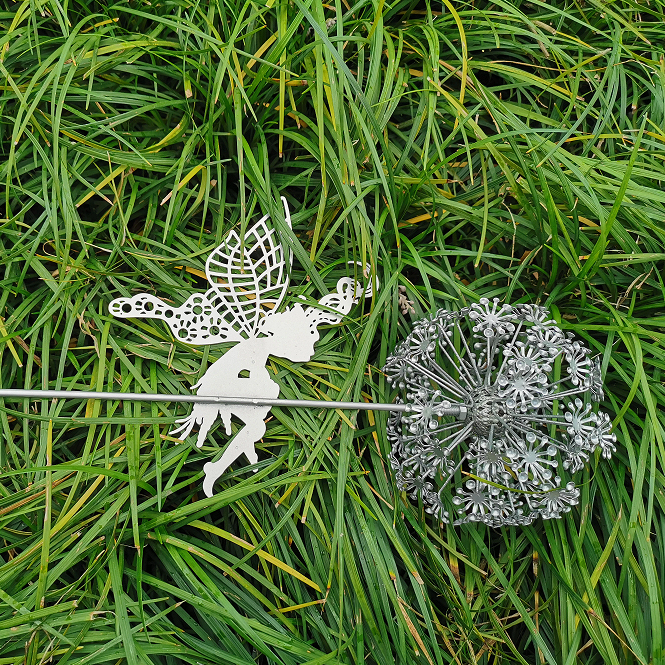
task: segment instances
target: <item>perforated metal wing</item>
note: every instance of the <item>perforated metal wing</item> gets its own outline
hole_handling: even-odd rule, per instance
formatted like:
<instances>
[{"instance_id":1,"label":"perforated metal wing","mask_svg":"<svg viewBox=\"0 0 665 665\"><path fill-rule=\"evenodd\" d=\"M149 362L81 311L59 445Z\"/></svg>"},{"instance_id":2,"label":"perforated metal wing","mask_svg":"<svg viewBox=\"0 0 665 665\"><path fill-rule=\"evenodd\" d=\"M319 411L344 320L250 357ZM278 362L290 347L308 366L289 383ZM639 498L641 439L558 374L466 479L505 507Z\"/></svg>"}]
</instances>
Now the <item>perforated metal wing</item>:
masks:
<instances>
[{"instance_id":1,"label":"perforated metal wing","mask_svg":"<svg viewBox=\"0 0 665 665\"><path fill-rule=\"evenodd\" d=\"M245 233L244 243L235 231L230 232L225 241L211 253L206 263L206 274L212 288L205 294L216 310L237 329L249 337L255 337L258 333L258 328L261 317L279 306L285 295L289 282L289 271L292 259L292 252L285 253L275 229L268 226L269 215L265 215ZM282 197L287 225L292 225L286 200Z\"/></svg>"}]
</instances>

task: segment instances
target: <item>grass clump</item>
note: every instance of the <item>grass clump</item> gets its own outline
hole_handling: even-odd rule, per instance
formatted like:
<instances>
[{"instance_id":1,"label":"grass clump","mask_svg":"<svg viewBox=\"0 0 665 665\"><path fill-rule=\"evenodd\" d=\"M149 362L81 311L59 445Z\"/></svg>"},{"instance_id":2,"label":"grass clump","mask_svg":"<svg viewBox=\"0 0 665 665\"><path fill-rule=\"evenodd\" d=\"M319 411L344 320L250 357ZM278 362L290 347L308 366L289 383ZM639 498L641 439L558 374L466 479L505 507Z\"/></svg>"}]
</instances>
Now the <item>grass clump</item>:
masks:
<instances>
[{"instance_id":1,"label":"grass clump","mask_svg":"<svg viewBox=\"0 0 665 665\"><path fill-rule=\"evenodd\" d=\"M154 321L124 322L108 316L109 300L142 289L176 302L201 289L204 258L226 233L269 211L279 220L279 195L287 196L293 212L295 261L290 296L322 297L347 273L347 261L368 262L382 284L376 296L323 336L313 361L298 367L278 358L269 362L284 397L387 400L380 366L414 319L439 306L459 307L485 296L542 303L600 355L620 449L610 464L593 460L580 479L583 501L564 519L523 528L439 527L395 490L386 459L385 415L328 413L274 409L260 451L259 473L229 472L211 500L199 493L202 465L226 440L216 429L203 450L168 439L169 427L185 410L143 403L5 402L0 411L0 663L182 663L657 663L663 661L663 582L665 578L663 387L665 196L662 192L665 127L663 3L451 2L250 2L5 0L0 3L1 367L1 387L186 393L225 347L188 347ZM416 313L403 316L397 306L398 285L405 286Z\"/></svg>"}]
</instances>

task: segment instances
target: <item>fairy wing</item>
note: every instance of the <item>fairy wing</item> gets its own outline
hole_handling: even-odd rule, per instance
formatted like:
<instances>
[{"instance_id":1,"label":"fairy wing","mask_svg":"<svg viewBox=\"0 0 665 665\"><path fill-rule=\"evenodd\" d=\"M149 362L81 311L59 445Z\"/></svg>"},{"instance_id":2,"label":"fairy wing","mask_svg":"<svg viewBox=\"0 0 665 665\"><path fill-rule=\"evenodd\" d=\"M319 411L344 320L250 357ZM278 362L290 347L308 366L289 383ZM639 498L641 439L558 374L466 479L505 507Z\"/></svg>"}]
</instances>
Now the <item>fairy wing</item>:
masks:
<instances>
[{"instance_id":1,"label":"fairy wing","mask_svg":"<svg viewBox=\"0 0 665 665\"><path fill-rule=\"evenodd\" d=\"M206 274L212 288L205 295L219 313L236 328L250 337L256 337L261 318L270 311L277 308L284 298L289 282L288 272L292 261L292 251L287 257L278 238L276 230L268 226L269 215L265 215L245 233L244 244L235 231L230 232L225 241L211 253L206 263ZM291 227L290 215L286 199L282 196L287 224Z\"/></svg>"},{"instance_id":2,"label":"fairy wing","mask_svg":"<svg viewBox=\"0 0 665 665\"><path fill-rule=\"evenodd\" d=\"M241 341L243 337L212 304L206 294L192 294L183 305L177 307L144 292L130 297L114 299L109 305L109 313L120 318L146 318L161 319L168 324L174 336L181 341L193 345L205 345Z\"/></svg>"}]
</instances>

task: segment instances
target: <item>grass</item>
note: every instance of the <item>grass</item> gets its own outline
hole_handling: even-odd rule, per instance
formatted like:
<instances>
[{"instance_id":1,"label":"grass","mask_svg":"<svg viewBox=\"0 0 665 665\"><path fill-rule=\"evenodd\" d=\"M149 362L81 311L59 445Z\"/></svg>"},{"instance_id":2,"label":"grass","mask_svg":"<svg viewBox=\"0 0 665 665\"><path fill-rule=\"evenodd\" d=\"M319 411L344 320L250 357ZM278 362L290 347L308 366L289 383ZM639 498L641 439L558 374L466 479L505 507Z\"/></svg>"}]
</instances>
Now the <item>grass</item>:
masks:
<instances>
[{"instance_id":1,"label":"grass","mask_svg":"<svg viewBox=\"0 0 665 665\"><path fill-rule=\"evenodd\" d=\"M665 580L664 305L665 14L663 1L638 2L395 2L170 1L1 0L0 5L0 285L0 384L9 387L186 393L225 347L188 347L158 322L113 320L106 311L110 299L142 289L178 303L202 288L205 256L233 226L242 229L266 211L280 224L280 194L292 205L295 261L290 296L322 297L347 273L347 261L368 261L383 285L373 299L323 335L314 360L299 366L275 357L269 364L286 397L389 400L379 367L413 322L435 307L461 307L484 296L547 304L560 322L600 354L619 450L610 463L595 459L579 478L583 501L567 517L526 528L440 527L396 491L387 461L385 414L273 410L254 475L235 464L209 500L200 491L203 464L227 440L217 427L202 450L169 439L168 430L186 408L126 402L5 402L0 409L0 665L55 663L354 664L663 663L663 584ZM397 286L405 285L416 314L402 317L397 306Z\"/></svg>"}]
</instances>

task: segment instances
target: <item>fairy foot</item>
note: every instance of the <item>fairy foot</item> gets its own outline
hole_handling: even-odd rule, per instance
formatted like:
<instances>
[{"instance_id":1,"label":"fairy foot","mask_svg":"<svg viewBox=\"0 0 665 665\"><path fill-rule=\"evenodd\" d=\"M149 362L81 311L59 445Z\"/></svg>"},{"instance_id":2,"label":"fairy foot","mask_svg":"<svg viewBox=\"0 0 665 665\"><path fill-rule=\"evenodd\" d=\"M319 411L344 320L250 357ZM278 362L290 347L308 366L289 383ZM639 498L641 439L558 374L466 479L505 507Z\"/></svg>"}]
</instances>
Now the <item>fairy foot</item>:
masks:
<instances>
[{"instance_id":1,"label":"fairy foot","mask_svg":"<svg viewBox=\"0 0 665 665\"><path fill-rule=\"evenodd\" d=\"M254 445L265 433L266 428L263 419L263 415L260 411L251 418L247 418L246 425L229 444L218 461L206 463L203 468L205 475L203 486L204 492L208 497L212 497L214 483L220 478L229 466L244 453L251 464L256 464L258 457Z\"/></svg>"}]
</instances>

